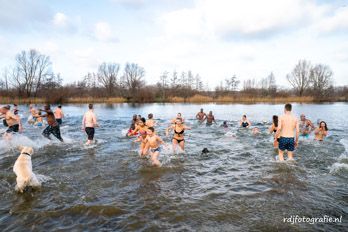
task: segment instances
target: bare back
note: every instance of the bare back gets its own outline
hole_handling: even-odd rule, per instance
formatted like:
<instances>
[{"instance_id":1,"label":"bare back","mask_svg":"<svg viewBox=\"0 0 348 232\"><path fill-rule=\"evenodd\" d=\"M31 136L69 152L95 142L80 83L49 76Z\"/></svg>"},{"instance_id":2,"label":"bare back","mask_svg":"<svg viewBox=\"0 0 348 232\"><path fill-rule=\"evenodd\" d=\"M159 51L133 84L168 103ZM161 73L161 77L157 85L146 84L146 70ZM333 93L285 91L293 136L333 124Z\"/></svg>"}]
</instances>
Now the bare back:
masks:
<instances>
[{"instance_id":1,"label":"bare back","mask_svg":"<svg viewBox=\"0 0 348 232\"><path fill-rule=\"evenodd\" d=\"M285 114L281 116L279 120L280 124L279 126L280 132L280 136L283 137L291 138L295 137L295 129L297 132L299 128L297 119L294 115L289 113L290 114Z\"/></svg>"}]
</instances>

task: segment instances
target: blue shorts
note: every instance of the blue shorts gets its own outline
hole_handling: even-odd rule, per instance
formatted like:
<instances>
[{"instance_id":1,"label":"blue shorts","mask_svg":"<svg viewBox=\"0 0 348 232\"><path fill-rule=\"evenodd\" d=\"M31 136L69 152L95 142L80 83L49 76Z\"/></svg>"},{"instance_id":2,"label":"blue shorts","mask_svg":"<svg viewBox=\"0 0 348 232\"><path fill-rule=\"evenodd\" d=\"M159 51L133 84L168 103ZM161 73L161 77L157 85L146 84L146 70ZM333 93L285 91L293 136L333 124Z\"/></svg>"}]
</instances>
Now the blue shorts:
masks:
<instances>
[{"instance_id":1,"label":"blue shorts","mask_svg":"<svg viewBox=\"0 0 348 232\"><path fill-rule=\"evenodd\" d=\"M158 148L150 148L150 150L152 153L159 152L161 151L160 147L156 147Z\"/></svg>"},{"instance_id":2,"label":"blue shorts","mask_svg":"<svg viewBox=\"0 0 348 232\"><path fill-rule=\"evenodd\" d=\"M286 151L284 150L290 151L294 151L295 149L295 141L294 137L289 138L287 137L280 137L279 140L279 149L282 151Z\"/></svg>"}]
</instances>

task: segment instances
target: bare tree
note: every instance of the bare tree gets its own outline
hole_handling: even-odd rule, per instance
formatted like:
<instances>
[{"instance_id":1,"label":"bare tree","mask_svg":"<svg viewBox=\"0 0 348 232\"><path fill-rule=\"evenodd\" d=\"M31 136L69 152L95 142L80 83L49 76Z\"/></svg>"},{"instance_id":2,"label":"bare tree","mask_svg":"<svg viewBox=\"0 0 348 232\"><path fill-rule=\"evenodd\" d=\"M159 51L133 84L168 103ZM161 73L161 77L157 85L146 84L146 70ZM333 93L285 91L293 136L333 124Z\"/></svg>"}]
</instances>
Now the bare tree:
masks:
<instances>
[{"instance_id":1,"label":"bare tree","mask_svg":"<svg viewBox=\"0 0 348 232\"><path fill-rule=\"evenodd\" d=\"M118 84L118 74L120 66L119 64L113 63L105 63L105 62L100 65L99 66L97 76L98 81L100 82L102 86L106 89L108 96L112 96L113 93Z\"/></svg>"},{"instance_id":2,"label":"bare tree","mask_svg":"<svg viewBox=\"0 0 348 232\"><path fill-rule=\"evenodd\" d=\"M19 94L24 93L26 97L31 97L33 93L35 97L43 82L45 78L52 75L51 67L51 63L49 57L40 53L33 49L28 51L23 51L16 56L16 64L11 73L11 79L13 86L17 88Z\"/></svg>"},{"instance_id":3,"label":"bare tree","mask_svg":"<svg viewBox=\"0 0 348 232\"><path fill-rule=\"evenodd\" d=\"M299 95L300 96L302 96L309 87L311 82L311 74L312 66L310 62L305 60L300 60L291 73L287 75L287 79L292 86Z\"/></svg>"},{"instance_id":4,"label":"bare tree","mask_svg":"<svg viewBox=\"0 0 348 232\"><path fill-rule=\"evenodd\" d=\"M178 84L178 74L175 70L172 75L172 77L170 81L171 81L171 88L176 88Z\"/></svg>"},{"instance_id":5,"label":"bare tree","mask_svg":"<svg viewBox=\"0 0 348 232\"><path fill-rule=\"evenodd\" d=\"M317 64L311 71L311 77L310 79L312 83L312 87L314 91L314 94L321 97L325 95L327 91L333 83L333 78L332 80L333 73L329 66L320 64Z\"/></svg>"},{"instance_id":6,"label":"bare tree","mask_svg":"<svg viewBox=\"0 0 348 232\"><path fill-rule=\"evenodd\" d=\"M123 78L124 85L127 89L129 91L129 95L132 94L134 94L141 88L145 85L145 81L143 79L145 72L144 68L134 63L127 63L125 67Z\"/></svg>"},{"instance_id":7,"label":"bare tree","mask_svg":"<svg viewBox=\"0 0 348 232\"><path fill-rule=\"evenodd\" d=\"M231 78L225 79L225 90L229 91L233 91L237 90L238 86L240 82L237 78L236 75L233 75Z\"/></svg>"},{"instance_id":8,"label":"bare tree","mask_svg":"<svg viewBox=\"0 0 348 232\"><path fill-rule=\"evenodd\" d=\"M162 91L162 99L165 99L166 97L166 88L168 88L168 74L170 74L166 71L164 71L160 77L160 81L159 86Z\"/></svg>"}]
</instances>

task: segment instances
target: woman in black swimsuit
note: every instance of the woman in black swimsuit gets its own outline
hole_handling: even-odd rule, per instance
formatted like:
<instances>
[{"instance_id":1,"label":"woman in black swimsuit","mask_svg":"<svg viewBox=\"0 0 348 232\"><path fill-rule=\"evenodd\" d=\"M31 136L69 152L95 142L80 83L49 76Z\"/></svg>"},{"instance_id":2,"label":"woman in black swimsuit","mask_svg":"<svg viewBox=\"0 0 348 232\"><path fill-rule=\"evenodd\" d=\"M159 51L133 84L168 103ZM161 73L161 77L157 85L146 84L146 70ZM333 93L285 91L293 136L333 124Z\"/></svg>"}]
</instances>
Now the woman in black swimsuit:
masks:
<instances>
[{"instance_id":1,"label":"woman in black swimsuit","mask_svg":"<svg viewBox=\"0 0 348 232\"><path fill-rule=\"evenodd\" d=\"M273 122L269 129L269 132L272 134L274 134L274 144L274 148L278 148L278 138L275 137L276 135L276 134L278 127L278 117L277 115L273 115Z\"/></svg>"},{"instance_id":2,"label":"woman in black swimsuit","mask_svg":"<svg viewBox=\"0 0 348 232\"><path fill-rule=\"evenodd\" d=\"M242 119L240 121L240 126L244 128L249 128L251 126L251 122L248 120L246 115L243 115Z\"/></svg>"},{"instance_id":3,"label":"woman in black swimsuit","mask_svg":"<svg viewBox=\"0 0 348 232\"><path fill-rule=\"evenodd\" d=\"M175 121L175 123L168 128L167 128L166 132L167 138L169 135L169 131L172 130L174 131L174 135L172 139L173 149L174 153L176 151L176 147L179 145L182 150L184 151L185 140L184 139L184 134L185 130L190 130L191 128L184 125L181 118L177 118Z\"/></svg>"}]
</instances>

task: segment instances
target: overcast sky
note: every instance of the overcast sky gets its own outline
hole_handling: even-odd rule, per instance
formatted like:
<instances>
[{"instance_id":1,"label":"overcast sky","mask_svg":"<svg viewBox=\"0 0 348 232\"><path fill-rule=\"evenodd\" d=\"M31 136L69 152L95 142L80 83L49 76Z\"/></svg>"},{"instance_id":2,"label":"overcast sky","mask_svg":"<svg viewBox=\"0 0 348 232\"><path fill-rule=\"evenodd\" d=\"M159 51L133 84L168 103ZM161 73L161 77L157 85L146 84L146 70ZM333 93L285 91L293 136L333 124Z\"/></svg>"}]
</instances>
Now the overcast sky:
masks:
<instances>
[{"instance_id":1,"label":"overcast sky","mask_svg":"<svg viewBox=\"0 0 348 232\"><path fill-rule=\"evenodd\" d=\"M283 86L287 85L286 74L290 72L299 59L309 59L313 64L322 63L329 65L333 70L336 85L348 85L348 1L337 0L240 0L102 0L98 1L70 0L0 0L0 69L12 64L16 54L22 50L35 49L51 57L54 71L61 73L65 83L81 79L88 72L95 72L101 62L116 62L123 66L127 62L134 62L144 67L146 71L146 79L148 83L155 83L163 71L184 71L191 70L195 73L199 73L203 80L211 86L218 85L220 81L235 74L242 80L250 78L263 78L273 71L279 84Z\"/></svg>"}]
</instances>

